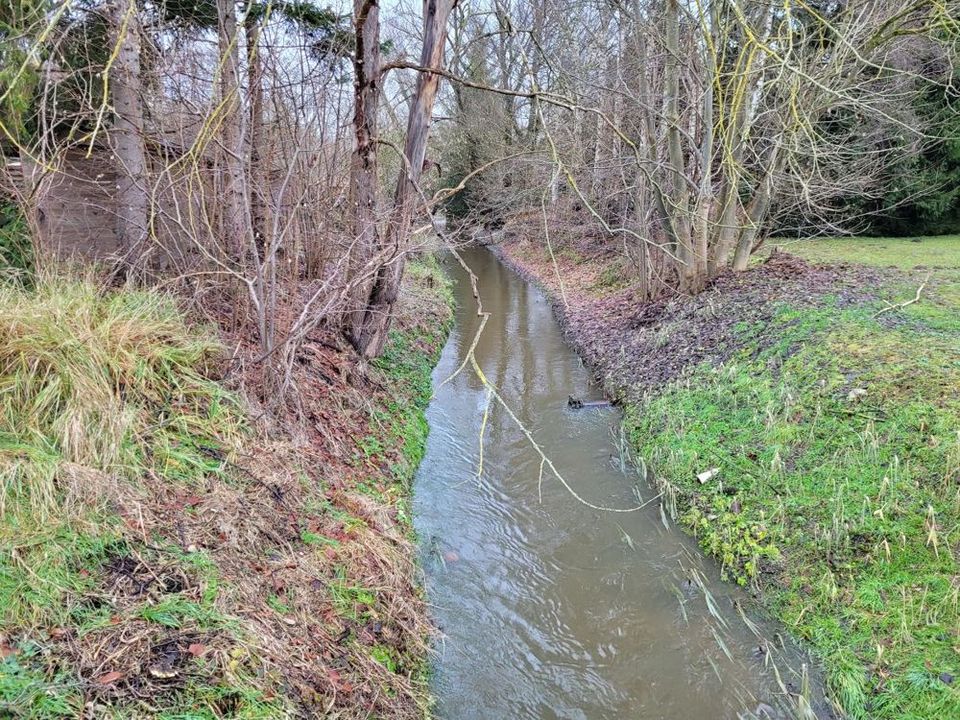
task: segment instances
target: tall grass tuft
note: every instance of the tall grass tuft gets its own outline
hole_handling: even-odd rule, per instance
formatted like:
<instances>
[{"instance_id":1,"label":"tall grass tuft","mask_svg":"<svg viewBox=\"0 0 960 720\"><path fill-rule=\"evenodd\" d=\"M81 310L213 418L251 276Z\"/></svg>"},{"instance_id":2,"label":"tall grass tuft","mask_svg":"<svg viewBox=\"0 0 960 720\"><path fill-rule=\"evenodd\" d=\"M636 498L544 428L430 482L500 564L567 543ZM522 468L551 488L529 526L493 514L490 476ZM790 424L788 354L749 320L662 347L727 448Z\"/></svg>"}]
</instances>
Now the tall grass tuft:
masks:
<instances>
[{"instance_id":1,"label":"tall grass tuft","mask_svg":"<svg viewBox=\"0 0 960 720\"><path fill-rule=\"evenodd\" d=\"M222 350L218 344L188 327L172 299L150 291L103 292L90 281L46 279L30 290L11 285L0 286L0 517L25 513L40 521L59 511L66 479L85 476L76 469L105 473L122 480L136 480L152 469L160 475L189 476L204 463L203 448L194 447L197 437L209 437L215 446L238 427L239 416L218 385L207 378Z\"/></svg>"},{"instance_id":2,"label":"tall grass tuft","mask_svg":"<svg viewBox=\"0 0 960 720\"><path fill-rule=\"evenodd\" d=\"M0 635L7 655L0 659L0 718L11 707L17 717L80 717L92 691L115 694L119 705L128 698L122 682L104 689L97 684L100 662L115 664L132 683L151 682L143 658L181 623L193 636L239 644L239 634L225 634L226 617L217 606L217 567L200 570L203 553L190 554L172 544L165 518L169 499L228 482L225 459L240 442L244 420L243 407L213 379L224 352L213 336L188 325L171 297L129 288L106 292L90 280L40 277L32 286L0 281ZM203 668L191 666L191 682L172 702L213 704L217 692L249 693L236 706L266 708L241 672L227 678L212 656ZM148 568L156 582L129 592L117 585L115 568L132 564ZM164 571L184 581L171 590L159 579ZM105 711L111 717L141 716L139 712Z\"/></svg>"}]
</instances>

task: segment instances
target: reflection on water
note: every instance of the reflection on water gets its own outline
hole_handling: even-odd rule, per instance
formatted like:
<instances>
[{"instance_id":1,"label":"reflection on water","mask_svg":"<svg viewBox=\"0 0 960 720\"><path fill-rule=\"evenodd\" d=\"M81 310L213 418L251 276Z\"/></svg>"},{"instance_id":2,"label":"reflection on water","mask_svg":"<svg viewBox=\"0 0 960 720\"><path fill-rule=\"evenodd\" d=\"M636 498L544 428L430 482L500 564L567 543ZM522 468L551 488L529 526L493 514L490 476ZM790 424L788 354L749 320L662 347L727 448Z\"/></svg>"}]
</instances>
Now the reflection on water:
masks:
<instances>
[{"instance_id":1,"label":"reflection on water","mask_svg":"<svg viewBox=\"0 0 960 720\"><path fill-rule=\"evenodd\" d=\"M797 717L794 694L800 692L802 660L798 652L783 647L774 627L744 619L737 606L750 606L746 594L718 581L714 566L702 560L690 539L664 524L657 502L629 515L597 511L579 502L548 472L540 477L541 457L502 407L491 406L484 436L483 474L478 478L479 434L489 394L470 366L442 387L437 385L463 363L479 323L466 274L451 258L447 264L457 281L456 326L434 375L436 395L427 413L431 431L415 487L415 515L433 614L444 635L437 645L434 686L438 717L448 720L518 718L678 718ZM565 342L544 296L482 249L465 252L490 318L474 352L480 367L571 486L591 504L628 508L655 495L630 469L625 474L614 440L620 418L616 410L568 409L567 396L598 397L586 370Z\"/></svg>"}]
</instances>

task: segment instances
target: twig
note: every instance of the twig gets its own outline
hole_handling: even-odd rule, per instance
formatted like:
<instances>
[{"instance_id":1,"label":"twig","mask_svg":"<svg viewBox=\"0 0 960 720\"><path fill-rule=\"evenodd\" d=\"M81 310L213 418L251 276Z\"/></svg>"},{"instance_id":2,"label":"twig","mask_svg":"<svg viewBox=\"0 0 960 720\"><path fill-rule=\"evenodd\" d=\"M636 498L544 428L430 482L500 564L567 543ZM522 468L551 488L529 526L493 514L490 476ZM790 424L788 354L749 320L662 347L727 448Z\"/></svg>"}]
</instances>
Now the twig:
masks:
<instances>
[{"instance_id":1,"label":"twig","mask_svg":"<svg viewBox=\"0 0 960 720\"><path fill-rule=\"evenodd\" d=\"M902 309L919 301L921 297L921 294L931 277L931 273L928 273L924 280L917 289L915 297L913 299L897 304L892 304L876 313L873 318L878 317L886 312L898 309Z\"/></svg>"}]
</instances>

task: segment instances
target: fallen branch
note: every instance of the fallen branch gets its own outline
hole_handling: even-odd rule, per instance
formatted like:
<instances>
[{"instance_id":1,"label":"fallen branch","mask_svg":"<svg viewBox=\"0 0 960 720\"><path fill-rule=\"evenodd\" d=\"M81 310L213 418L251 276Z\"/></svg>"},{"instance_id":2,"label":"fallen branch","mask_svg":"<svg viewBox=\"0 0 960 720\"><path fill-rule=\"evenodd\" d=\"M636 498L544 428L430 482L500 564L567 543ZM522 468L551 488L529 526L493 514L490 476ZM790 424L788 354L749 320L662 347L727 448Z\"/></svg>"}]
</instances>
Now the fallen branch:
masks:
<instances>
[{"instance_id":1,"label":"fallen branch","mask_svg":"<svg viewBox=\"0 0 960 720\"><path fill-rule=\"evenodd\" d=\"M915 297L913 299L897 304L892 304L876 313L873 318L878 317L884 313L894 310L902 309L919 301L923 290L930 279L932 273L928 273L924 280L917 289Z\"/></svg>"}]
</instances>

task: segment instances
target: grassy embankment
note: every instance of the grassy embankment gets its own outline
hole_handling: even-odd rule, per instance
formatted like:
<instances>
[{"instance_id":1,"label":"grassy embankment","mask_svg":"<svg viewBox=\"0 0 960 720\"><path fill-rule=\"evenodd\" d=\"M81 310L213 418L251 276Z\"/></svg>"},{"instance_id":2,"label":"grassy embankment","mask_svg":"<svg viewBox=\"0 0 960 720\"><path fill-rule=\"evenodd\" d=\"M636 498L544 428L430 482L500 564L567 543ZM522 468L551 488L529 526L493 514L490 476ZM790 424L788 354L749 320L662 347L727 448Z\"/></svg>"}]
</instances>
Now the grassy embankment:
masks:
<instances>
[{"instance_id":1,"label":"grassy embankment","mask_svg":"<svg viewBox=\"0 0 960 720\"><path fill-rule=\"evenodd\" d=\"M823 660L832 696L851 718L899 719L960 717L960 426L960 237L920 239L843 239L790 243L786 249L814 262L862 263L903 268L876 289L877 301L842 305L825 289L819 307L798 309L785 302L776 307L772 322L736 327L736 354L721 366L701 364L682 379L627 410L627 424L636 448L667 487L677 492L683 522L697 534L704 549L718 558L731 578L760 587L767 603L793 633L807 641ZM701 486L695 475L712 466L721 469L717 478Z\"/></svg>"},{"instance_id":2,"label":"grassy embankment","mask_svg":"<svg viewBox=\"0 0 960 720\"><path fill-rule=\"evenodd\" d=\"M303 408L327 424L318 431L336 435L338 423L358 430L335 457L252 428L242 399L219 382L225 353L213 330L188 326L172 299L150 292L123 291L104 294L83 281L40 282L35 290L0 285L0 716L26 718L272 718L333 713L343 717L419 717L427 705L423 601L415 582L407 499L427 430L423 415L430 393L430 374L449 325L449 292L435 264L413 265L406 286L406 308L386 354L365 380L373 390L363 399L332 372L317 385L333 387L321 406Z\"/></svg>"},{"instance_id":3,"label":"grassy embankment","mask_svg":"<svg viewBox=\"0 0 960 720\"><path fill-rule=\"evenodd\" d=\"M960 717L960 453L960 236L911 239L839 239L786 243L784 248L815 264L804 268L788 256L738 276L728 276L700 296L644 306L633 297L631 273L619 252L581 231L554 238L555 262L537 241L538 225L520 218L502 248L509 261L543 285L583 354L605 378L609 390L626 402L626 426L637 451L678 510L681 522L722 565L727 578L758 590L769 608L822 657L832 698L850 718L883 720ZM702 485L695 475L719 467L719 475ZM563 277L569 306L562 301L557 278Z\"/></svg>"}]
</instances>

